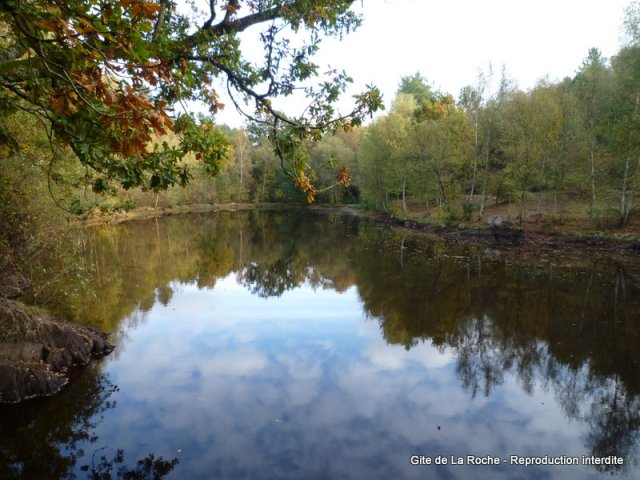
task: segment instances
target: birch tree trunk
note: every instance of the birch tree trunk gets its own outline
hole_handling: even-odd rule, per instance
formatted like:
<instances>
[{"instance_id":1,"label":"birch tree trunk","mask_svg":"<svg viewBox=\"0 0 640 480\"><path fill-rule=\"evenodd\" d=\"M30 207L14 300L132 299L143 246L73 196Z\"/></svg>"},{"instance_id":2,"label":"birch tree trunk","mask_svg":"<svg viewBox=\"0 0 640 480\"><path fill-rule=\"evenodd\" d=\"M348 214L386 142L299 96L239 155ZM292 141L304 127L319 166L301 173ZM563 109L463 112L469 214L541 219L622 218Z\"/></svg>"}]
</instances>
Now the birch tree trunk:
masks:
<instances>
[{"instance_id":1,"label":"birch tree trunk","mask_svg":"<svg viewBox=\"0 0 640 480\"><path fill-rule=\"evenodd\" d=\"M472 179L469 200L473 198L475 191L477 168L479 159L478 148L478 115L476 111L475 120L475 126L474 124L475 132L475 149L474 162L472 174Z\"/></svg>"},{"instance_id":2,"label":"birch tree trunk","mask_svg":"<svg viewBox=\"0 0 640 480\"><path fill-rule=\"evenodd\" d=\"M483 176L482 192L481 196L482 196L479 214L482 216L484 212L486 197L486 189L488 178L489 153L489 148L490 136L487 136L487 142L485 152L485 162Z\"/></svg>"},{"instance_id":3,"label":"birch tree trunk","mask_svg":"<svg viewBox=\"0 0 640 480\"><path fill-rule=\"evenodd\" d=\"M620 201L620 224L623 225L627 222L630 209L630 203L627 199L628 184L629 178L629 170L632 154L631 148L632 138L632 133L630 130L629 134L628 147L624 170ZM640 90L636 92L636 96L632 119L633 121L637 115L640 102Z\"/></svg>"},{"instance_id":4,"label":"birch tree trunk","mask_svg":"<svg viewBox=\"0 0 640 480\"><path fill-rule=\"evenodd\" d=\"M594 211L597 207L596 189L595 168L595 148L593 136L594 120L592 117L590 120L591 127L590 138L590 148L591 170L591 178L592 200L592 211Z\"/></svg>"},{"instance_id":5,"label":"birch tree trunk","mask_svg":"<svg viewBox=\"0 0 640 480\"><path fill-rule=\"evenodd\" d=\"M406 179L405 177L403 181L402 192L402 205L403 213L405 213L405 215L407 210L406 201Z\"/></svg>"}]
</instances>

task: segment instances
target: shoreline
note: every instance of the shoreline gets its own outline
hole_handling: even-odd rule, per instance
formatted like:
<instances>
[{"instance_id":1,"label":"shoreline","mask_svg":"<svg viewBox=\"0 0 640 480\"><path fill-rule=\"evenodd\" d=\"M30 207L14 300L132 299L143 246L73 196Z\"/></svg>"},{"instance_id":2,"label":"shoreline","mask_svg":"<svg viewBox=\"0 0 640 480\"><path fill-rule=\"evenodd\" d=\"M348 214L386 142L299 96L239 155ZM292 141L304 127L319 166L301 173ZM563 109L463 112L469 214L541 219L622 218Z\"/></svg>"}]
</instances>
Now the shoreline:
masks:
<instances>
[{"instance_id":1,"label":"shoreline","mask_svg":"<svg viewBox=\"0 0 640 480\"><path fill-rule=\"evenodd\" d=\"M518 245L528 247L555 249L576 248L597 252L640 254L640 235L626 238L620 238L604 232L588 233L577 233L558 225L551 230L528 223L518 226L507 223L497 226L475 222L462 222L457 225L428 223L365 209L359 205L299 204L262 203L258 204L244 203L232 203L228 204L200 204L166 207L139 207L126 212L116 212L91 217L77 222L84 226L94 226L106 224L113 224L188 213L226 212L256 210L305 210L316 213L340 213L359 217L396 228L402 228L436 235L447 241L464 241Z\"/></svg>"},{"instance_id":2,"label":"shoreline","mask_svg":"<svg viewBox=\"0 0 640 480\"><path fill-rule=\"evenodd\" d=\"M0 383L0 402L18 402L34 397L54 394L66 384L66 370L72 366L86 364L93 358L108 355L115 347L106 341L107 335L51 316L45 311L35 309L19 302L29 281L20 274L18 267L6 265L6 273L15 270L15 275L5 275L4 282L0 282L0 315L4 334L0 336L0 345L5 354L0 356L0 370L5 381ZM457 243L462 242L498 250L521 250L538 255L543 252L578 252L597 255L637 256L640 252L640 240L634 237L622 239L606 235L576 234L570 231L544 230L530 224L516 227L511 224L491 225L474 222L447 225L422 222L364 209L358 205L290 204L204 204L173 207L143 207L124 212L113 212L73 221L73 227L89 227L191 213L224 212L259 210L283 211L296 210L312 213L346 215L366 219L383 227L432 236L445 242ZM56 357L49 352L61 352Z\"/></svg>"},{"instance_id":3,"label":"shoreline","mask_svg":"<svg viewBox=\"0 0 640 480\"><path fill-rule=\"evenodd\" d=\"M497 226L470 224L463 224L458 226L436 225L389 216L380 218L378 221L398 227L437 235L446 241L464 241L517 246L530 249L536 248L555 249L579 249L596 253L640 254L640 240L617 238L600 234L577 234L572 232L546 231L540 229L515 227L510 225L502 226Z\"/></svg>"}]
</instances>

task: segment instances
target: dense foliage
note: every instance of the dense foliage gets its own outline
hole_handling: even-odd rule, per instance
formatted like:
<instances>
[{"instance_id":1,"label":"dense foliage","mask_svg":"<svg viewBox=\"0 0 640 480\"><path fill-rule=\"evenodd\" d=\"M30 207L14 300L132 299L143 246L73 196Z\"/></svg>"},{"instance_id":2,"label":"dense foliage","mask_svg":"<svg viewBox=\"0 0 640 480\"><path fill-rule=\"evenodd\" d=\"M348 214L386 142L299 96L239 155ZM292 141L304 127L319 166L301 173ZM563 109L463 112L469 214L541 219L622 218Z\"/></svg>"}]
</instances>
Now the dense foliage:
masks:
<instances>
[{"instance_id":1,"label":"dense foliage","mask_svg":"<svg viewBox=\"0 0 640 480\"><path fill-rule=\"evenodd\" d=\"M359 125L369 115L382 106L379 92L373 86L355 97L352 113L338 117L333 105L351 81L345 72L321 72L312 59L324 37L344 35L359 26L362 18L351 9L352 0L211 0L200 5L193 2L130 0L7 0L0 3L0 265L21 263L33 277L32 260L41 252L67 243L64 212L79 214L101 209L128 208L137 205L297 199L315 200L318 178L330 187L347 186L351 177L348 169L334 166L332 175L321 177L313 172L308 149L310 142L320 140L327 132L346 131ZM215 123L214 114L224 107L218 94L224 88L234 104L253 120L261 135L250 140L243 132L225 129ZM304 116L287 115L276 109L274 99L298 93L307 101ZM249 61L241 47L240 34L252 35L265 47L263 61ZM194 102L208 106L210 117L189 112Z\"/></svg>"},{"instance_id":2,"label":"dense foliage","mask_svg":"<svg viewBox=\"0 0 640 480\"><path fill-rule=\"evenodd\" d=\"M9 0L0 4L0 248L18 250L25 263L58 241L65 224L57 206L74 214L131 207L236 202L303 202L362 203L376 209L410 215L415 211L443 221L482 218L490 206L508 203L516 218L524 220L532 206L553 221L587 213L600 228L628 224L634 217L640 185L640 108L640 52L638 3L632 4L625 16L626 45L610 60L592 48L573 77L555 83L543 80L527 92L518 88L503 70L501 76L487 70L455 97L435 90L420 73L402 77L390 112L364 127L361 120L381 106L379 92L374 88L356 97L353 115L335 118L333 104L350 79L343 73L331 72L324 78L312 60L323 35L342 35L359 26L361 19L350 9L351 1L306 0L212 1L193 12L170 1L112 0L95 3L79 0L21 2ZM243 128L233 129L215 123L220 87L229 91L232 101L252 119ZM290 117L276 109L274 102L278 96L295 95L301 88L309 102L306 117ZM263 63L253 63L243 57L238 34L255 34L264 47ZM177 113L194 101L209 105L210 115ZM320 76L317 88L309 87L314 76Z\"/></svg>"},{"instance_id":3,"label":"dense foliage","mask_svg":"<svg viewBox=\"0 0 640 480\"><path fill-rule=\"evenodd\" d=\"M159 191L173 185L187 185L191 174L181 160L191 152L204 163L207 173L216 174L229 146L225 136L209 121L197 121L191 114L177 115L173 109L185 101L204 101L213 114L223 107L219 100L219 84L225 87L236 105L249 104L248 116L258 115L269 125L276 152L282 159L283 167L301 189L310 194L316 190L310 179L308 160L301 147L308 138L319 139L328 130L352 127L381 106L380 95L374 87L355 97L354 111L336 119L333 105L351 80L344 72L330 72L315 88L307 81L320 75L312 60L323 35L340 36L359 26L360 18L350 8L353 0L233 0L208 2L207 11L186 13L172 0L105 0L98 2L83 0L28 1L8 0L0 4L0 21L2 53L0 60L0 111L5 114L21 110L37 117L52 143L54 158L60 145L68 145L87 170L85 180L97 193L110 189L113 180L127 189L138 186ZM294 118L275 110L273 98L290 95L301 88L309 102L306 116ZM255 64L246 59L241 48L239 34L254 26L265 51L263 63ZM179 142L171 144L153 138L175 131ZM4 126L0 129L5 145L18 147ZM290 36L295 35L300 47L290 47Z\"/></svg>"},{"instance_id":4,"label":"dense foliage","mask_svg":"<svg viewBox=\"0 0 640 480\"><path fill-rule=\"evenodd\" d=\"M624 18L625 44L612 59L604 58L598 49L592 48L574 75L555 83L543 79L529 91L520 90L503 70L499 79L491 70L479 74L477 82L462 89L456 103L451 96L435 91L419 73L402 78L391 112L366 129L359 151L360 178L353 178L362 191L364 203L387 212L400 208L406 216L408 202L443 220L472 219L476 211L482 218L490 198L497 204L507 202L517 210L514 214L521 222L526 218L530 198L535 198L537 211L549 219L562 221L567 215L582 216L588 213L594 223L602 227L627 226L637 203L640 186L640 38L640 2L634 2L626 9Z\"/></svg>"},{"instance_id":5,"label":"dense foliage","mask_svg":"<svg viewBox=\"0 0 640 480\"><path fill-rule=\"evenodd\" d=\"M462 89L457 103L449 96L434 91L419 74L403 78L390 113L367 128L359 152L361 179L355 179L363 192L365 203L388 212L396 202L407 213L407 198L429 210L435 206L442 219L470 219L474 210L483 215L490 197L496 202L507 201L517 204L517 217L522 221L525 216L528 197L534 194L548 217L562 219L572 205L588 203L588 212L596 223L626 225L634 208L640 184L640 130L640 46L629 44L608 62L597 49L591 49L575 76L554 84L544 79L528 91L519 90L504 72L497 83L490 72L481 74L476 84Z\"/></svg>"}]
</instances>

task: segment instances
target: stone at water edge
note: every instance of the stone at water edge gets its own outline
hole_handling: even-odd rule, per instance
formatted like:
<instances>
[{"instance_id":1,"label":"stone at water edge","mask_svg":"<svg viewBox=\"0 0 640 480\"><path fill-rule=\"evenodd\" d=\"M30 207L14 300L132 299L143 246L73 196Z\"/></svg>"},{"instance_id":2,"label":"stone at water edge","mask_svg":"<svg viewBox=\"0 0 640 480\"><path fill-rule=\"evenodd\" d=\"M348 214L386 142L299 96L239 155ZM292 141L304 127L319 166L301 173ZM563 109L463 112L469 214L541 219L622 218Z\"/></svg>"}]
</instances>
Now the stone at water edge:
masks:
<instances>
[{"instance_id":1,"label":"stone at water edge","mask_svg":"<svg viewBox=\"0 0 640 480\"><path fill-rule=\"evenodd\" d=\"M85 326L54 318L42 312L33 313L20 302L0 298L0 402L16 402L37 396L56 394L67 382L65 372L69 367L88 364L91 358L105 355L113 351L114 346L106 341L107 334Z\"/></svg>"}]
</instances>

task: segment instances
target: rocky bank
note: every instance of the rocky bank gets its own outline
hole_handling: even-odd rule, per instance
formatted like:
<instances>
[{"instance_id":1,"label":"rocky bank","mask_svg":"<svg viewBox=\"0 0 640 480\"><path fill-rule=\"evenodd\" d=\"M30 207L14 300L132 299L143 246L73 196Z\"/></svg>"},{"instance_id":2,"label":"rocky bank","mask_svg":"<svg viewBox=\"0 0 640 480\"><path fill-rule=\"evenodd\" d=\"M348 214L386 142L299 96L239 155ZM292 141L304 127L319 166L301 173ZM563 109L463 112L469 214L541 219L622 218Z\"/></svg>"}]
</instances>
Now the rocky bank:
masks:
<instances>
[{"instance_id":1,"label":"rocky bank","mask_svg":"<svg viewBox=\"0 0 640 480\"><path fill-rule=\"evenodd\" d=\"M18 300L29 283L17 267L5 257L0 259L0 402L18 402L32 397L56 394L68 381L67 372L70 367L87 364L92 358L110 353L115 348L106 341L107 335L94 329L53 317L42 310L27 306Z\"/></svg>"}]
</instances>

